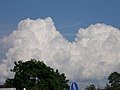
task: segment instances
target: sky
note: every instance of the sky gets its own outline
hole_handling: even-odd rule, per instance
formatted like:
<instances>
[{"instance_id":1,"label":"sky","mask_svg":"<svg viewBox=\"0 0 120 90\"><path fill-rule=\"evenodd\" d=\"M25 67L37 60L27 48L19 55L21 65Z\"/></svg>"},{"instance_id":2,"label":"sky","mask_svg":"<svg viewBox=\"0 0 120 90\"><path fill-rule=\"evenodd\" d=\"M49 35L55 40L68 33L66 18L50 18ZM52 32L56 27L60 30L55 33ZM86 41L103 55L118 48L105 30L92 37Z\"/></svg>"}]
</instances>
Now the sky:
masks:
<instances>
[{"instance_id":1,"label":"sky","mask_svg":"<svg viewBox=\"0 0 120 90\"><path fill-rule=\"evenodd\" d=\"M0 37L1 37L10 33L14 30L16 29L18 22L19 22L24 19L29 18L33 19L42 18L51 17L55 23L56 28L62 33L62 35L70 41L74 41L76 34L79 28L86 27L92 24L99 23L103 23L111 25L117 28L120 28L120 24L119 26L120 21L118 18L120 15L120 11L119 13L120 4L119 6L120 1L118 0L74 0L76 1L70 0L58 0L60 1L52 0L20 0L18 1L14 0L10 1L6 0L1 0L0 3Z\"/></svg>"},{"instance_id":2,"label":"sky","mask_svg":"<svg viewBox=\"0 0 120 90\"><path fill-rule=\"evenodd\" d=\"M120 0L70 0L58 0L60 1L52 0L22 0L18 0L20 1L14 0L10 1L6 0L1 0L0 3L0 73L0 78L0 83L3 83L5 79L14 75L8 70L14 67L13 66L14 61L22 60L25 61L32 59L42 60L48 65L54 68L56 68L61 72L65 73L67 77L71 82L75 81L79 84L80 88L91 84L102 85L107 83L107 76L111 73L115 71L120 71L120 30L120 22L119 18L120 14L119 10L120 6Z\"/></svg>"}]
</instances>

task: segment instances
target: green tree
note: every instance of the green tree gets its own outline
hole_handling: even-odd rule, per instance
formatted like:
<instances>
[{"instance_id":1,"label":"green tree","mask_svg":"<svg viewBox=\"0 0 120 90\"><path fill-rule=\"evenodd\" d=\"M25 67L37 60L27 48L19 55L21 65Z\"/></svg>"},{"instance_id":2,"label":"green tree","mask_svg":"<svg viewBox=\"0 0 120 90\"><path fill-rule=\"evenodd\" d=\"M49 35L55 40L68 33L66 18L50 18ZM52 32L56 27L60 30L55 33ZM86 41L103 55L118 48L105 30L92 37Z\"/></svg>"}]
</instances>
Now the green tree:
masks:
<instances>
[{"instance_id":1,"label":"green tree","mask_svg":"<svg viewBox=\"0 0 120 90\"><path fill-rule=\"evenodd\" d=\"M96 90L95 85L91 85L86 88L84 89L87 90Z\"/></svg>"},{"instance_id":2,"label":"green tree","mask_svg":"<svg viewBox=\"0 0 120 90\"><path fill-rule=\"evenodd\" d=\"M113 74L112 72L108 78L109 82L111 86L110 85L110 90L120 90L120 73L116 72L113 72Z\"/></svg>"},{"instance_id":3,"label":"green tree","mask_svg":"<svg viewBox=\"0 0 120 90\"><path fill-rule=\"evenodd\" d=\"M55 70L45 65L43 62L34 60L35 59L31 59L30 61L25 62L19 61L14 63L15 65L13 69L10 70L13 72L15 72L15 75L13 79L7 79L5 85L11 87L9 86L14 87L18 90L23 90L23 88L26 88L26 90L69 90L70 86L69 88L68 81L70 80L66 80L66 78L65 74L61 73L63 74L60 74L57 69L55 72Z\"/></svg>"}]
</instances>

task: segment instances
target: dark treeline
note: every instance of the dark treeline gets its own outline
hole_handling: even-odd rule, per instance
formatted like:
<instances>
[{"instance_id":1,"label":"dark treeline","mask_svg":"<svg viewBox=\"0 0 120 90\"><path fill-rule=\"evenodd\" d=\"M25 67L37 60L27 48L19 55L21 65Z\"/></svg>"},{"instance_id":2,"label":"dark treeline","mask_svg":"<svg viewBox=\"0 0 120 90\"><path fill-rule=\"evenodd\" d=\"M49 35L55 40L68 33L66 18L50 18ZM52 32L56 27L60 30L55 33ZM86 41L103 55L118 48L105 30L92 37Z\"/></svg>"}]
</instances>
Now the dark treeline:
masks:
<instances>
[{"instance_id":1,"label":"dark treeline","mask_svg":"<svg viewBox=\"0 0 120 90\"><path fill-rule=\"evenodd\" d=\"M85 90L120 90L120 73L116 72L114 72L109 75L111 76L108 76L109 84L106 84L104 88L97 87L96 89L95 85L91 85L86 87Z\"/></svg>"},{"instance_id":2,"label":"dark treeline","mask_svg":"<svg viewBox=\"0 0 120 90\"><path fill-rule=\"evenodd\" d=\"M19 61L14 63L15 65L13 69L10 69L12 70L10 71L15 73L14 78L10 79L10 78L7 79L4 85L0 85L0 88L16 88L16 90L23 90L23 88L26 88L26 90L70 90L70 86L68 85L68 81L70 80L67 80L65 75L64 73L60 74L57 69L55 71L53 68L49 67L42 62L43 61L39 61L32 59L29 61L25 62ZM86 86L85 90L120 90L120 73L116 72L111 73L108 77L109 83L110 84L106 84L104 88L97 87L96 88L94 84L92 85Z\"/></svg>"},{"instance_id":3,"label":"dark treeline","mask_svg":"<svg viewBox=\"0 0 120 90\"><path fill-rule=\"evenodd\" d=\"M4 85L7 87L17 88L15 89L18 90L24 90L22 89L26 88L26 90L70 90L70 88L68 84L69 79L68 81L64 73L59 73L58 69L54 70L54 69L46 65L45 65L43 61L39 61L32 59L30 61L26 61L26 62L19 61L14 63L15 65L13 69L10 69L12 70L10 71L15 73L14 78L8 78L5 83Z\"/></svg>"}]
</instances>

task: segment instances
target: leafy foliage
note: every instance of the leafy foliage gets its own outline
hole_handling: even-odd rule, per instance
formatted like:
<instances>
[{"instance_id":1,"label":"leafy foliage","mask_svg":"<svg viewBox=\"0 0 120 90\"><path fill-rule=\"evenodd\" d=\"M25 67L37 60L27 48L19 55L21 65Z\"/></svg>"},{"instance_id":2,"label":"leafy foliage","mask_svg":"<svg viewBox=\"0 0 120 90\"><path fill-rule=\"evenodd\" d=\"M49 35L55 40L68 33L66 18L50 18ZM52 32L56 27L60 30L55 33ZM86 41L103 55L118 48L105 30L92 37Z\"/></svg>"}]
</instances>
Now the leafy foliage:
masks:
<instances>
[{"instance_id":1,"label":"leafy foliage","mask_svg":"<svg viewBox=\"0 0 120 90\"><path fill-rule=\"evenodd\" d=\"M85 90L96 90L95 86L93 85L91 85L87 87L86 86Z\"/></svg>"},{"instance_id":2,"label":"leafy foliage","mask_svg":"<svg viewBox=\"0 0 120 90\"><path fill-rule=\"evenodd\" d=\"M114 72L113 73L112 72L108 78L109 82L111 84L111 88L110 86L111 90L120 90L120 73Z\"/></svg>"},{"instance_id":3,"label":"leafy foliage","mask_svg":"<svg viewBox=\"0 0 120 90\"><path fill-rule=\"evenodd\" d=\"M55 70L45 65L43 62L37 61L33 59L29 60L31 61L24 62L20 61L14 63L15 65L13 69L10 70L13 72L15 72L15 75L13 79L7 79L5 84L6 86L10 86L14 87L18 90L23 90L23 88L26 88L28 90L69 90L68 80L66 80L66 76L62 73L61 75L58 71L59 70L53 71Z\"/></svg>"}]
</instances>

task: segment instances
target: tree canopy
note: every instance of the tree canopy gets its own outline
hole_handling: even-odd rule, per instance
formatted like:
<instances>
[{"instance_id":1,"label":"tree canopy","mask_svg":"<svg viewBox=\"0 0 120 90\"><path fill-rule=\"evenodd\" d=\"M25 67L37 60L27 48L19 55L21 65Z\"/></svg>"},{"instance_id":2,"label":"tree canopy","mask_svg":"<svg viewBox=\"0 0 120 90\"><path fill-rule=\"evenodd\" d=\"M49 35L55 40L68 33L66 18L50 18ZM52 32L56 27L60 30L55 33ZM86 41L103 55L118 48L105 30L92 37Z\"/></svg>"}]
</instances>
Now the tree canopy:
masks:
<instances>
[{"instance_id":1,"label":"tree canopy","mask_svg":"<svg viewBox=\"0 0 120 90\"><path fill-rule=\"evenodd\" d=\"M120 73L116 72L113 72L113 74L112 72L108 78L110 85L111 90L120 90Z\"/></svg>"},{"instance_id":2,"label":"tree canopy","mask_svg":"<svg viewBox=\"0 0 120 90\"><path fill-rule=\"evenodd\" d=\"M93 85L91 85L87 87L86 86L85 90L96 90L95 86Z\"/></svg>"},{"instance_id":3,"label":"tree canopy","mask_svg":"<svg viewBox=\"0 0 120 90\"><path fill-rule=\"evenodd\" d=\"M31 61L24 62L20 61L14 63L15 65L13 69L10 70L13 72L15 72L15 75L13 79L9 79L9 78L7 79L5 85L9 87L14 87L18 90L23 90L23 88L26 88L26 90L69 90L70 86L69 88L68 81L70 80L66 80L66 77L64 73L60 74L57 69L55 70L52 68L47 66L41 61L37 61L33 59L29 60Z\"/></svg>"}]
</instances>

